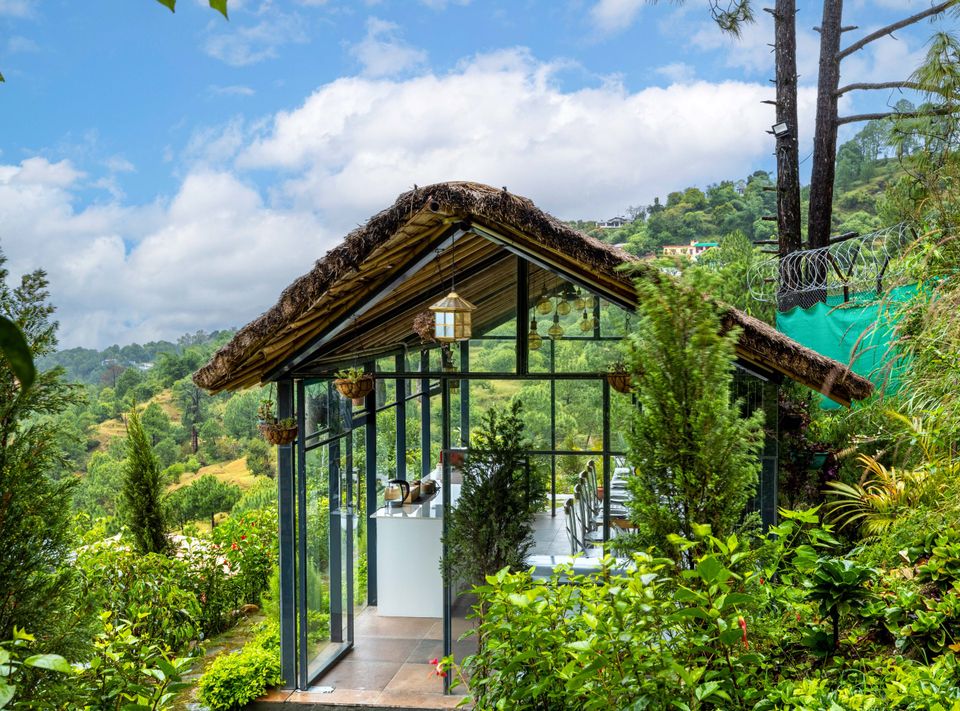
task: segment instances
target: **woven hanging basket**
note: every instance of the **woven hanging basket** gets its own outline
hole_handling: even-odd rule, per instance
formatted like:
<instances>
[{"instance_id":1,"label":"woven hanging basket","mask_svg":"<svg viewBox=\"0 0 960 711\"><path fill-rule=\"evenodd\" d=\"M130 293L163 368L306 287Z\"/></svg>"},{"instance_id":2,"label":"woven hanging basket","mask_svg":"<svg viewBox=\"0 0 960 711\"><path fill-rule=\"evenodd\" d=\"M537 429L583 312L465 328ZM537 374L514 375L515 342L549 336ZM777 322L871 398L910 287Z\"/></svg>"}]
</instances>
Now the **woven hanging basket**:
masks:
<instances>
[{"instance_id":1,"label":"woven hanging basket","mask_svg":"<svg viewBox=\"0 0 960 711\"><path fill-rule=\"evenodd\" d=\"M278 445L282 445L291 444L296 438L298 431L297 426L287 427L283 427L276 423L262 423L257 426L259 430L269 444Z\"/></svg>"},{"instance_id":2,"label":"woven hanging basket","mask_svg":"<svg viewBox=\"0 0 960 711\"><path fill-rule=\"evenodd\" d=\"M606 375L609 386L618 392L626 394L632 392L631 376L630 373L612 372Z\"/></svg>"},{"instance_id":3,"label":"woven hanging basket","mask_svg":"<svg viewBox=\"0 0 960 711\"><path fill-rule=\"evenodd\" d=\"M343 397L353 400L354 404L358 405L362 405L365 397L374 389L374 376L371 374L367 374L357 379L338 379L334 380L334 385Z\"/></svg>"}]
</instances>

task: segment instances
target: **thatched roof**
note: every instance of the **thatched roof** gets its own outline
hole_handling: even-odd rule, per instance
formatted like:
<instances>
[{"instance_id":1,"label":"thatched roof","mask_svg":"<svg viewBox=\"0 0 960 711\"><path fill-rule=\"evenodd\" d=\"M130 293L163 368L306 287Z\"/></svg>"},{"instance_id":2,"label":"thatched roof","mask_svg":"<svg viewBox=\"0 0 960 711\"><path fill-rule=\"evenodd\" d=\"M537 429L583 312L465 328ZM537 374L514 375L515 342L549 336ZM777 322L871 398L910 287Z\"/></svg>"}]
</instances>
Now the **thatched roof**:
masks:
<instances>
[{"instance_id":1,"label":"thatched roof","mask_svg":"<svg viewBox=\"0 0 960 711\"><path fill-rule=\"evenodd\" d=\"M489 298L510 281L507 260L516 254L579 281L603 297L628 308L636 308L633 278L660 280L666 277L622 250L578 232L537 208L529 199L477 183L453 182L418 188L401 195L396 202L350 234L284 291L276 305L244 327L193 376L198 386L213 391L244 388L273 378L292 364L357 348L358 342L367 348L411 337L410 316L447 286L438 275L449 275L454 255L457 273L468 275L459 291L470 300L505 301ZM724 326L742 329L736 354L744 361L792 378L844 404L868 397L873 388L869 381L851 372L848 367L802 346L764 323L729 307L723 313ZM450 252L450 234L457 230L455 254ZM366 341L357 341L357 332L367 332ZM629 263L632 267L627 274L621 267Z\"/></svg>"}]
</instances>

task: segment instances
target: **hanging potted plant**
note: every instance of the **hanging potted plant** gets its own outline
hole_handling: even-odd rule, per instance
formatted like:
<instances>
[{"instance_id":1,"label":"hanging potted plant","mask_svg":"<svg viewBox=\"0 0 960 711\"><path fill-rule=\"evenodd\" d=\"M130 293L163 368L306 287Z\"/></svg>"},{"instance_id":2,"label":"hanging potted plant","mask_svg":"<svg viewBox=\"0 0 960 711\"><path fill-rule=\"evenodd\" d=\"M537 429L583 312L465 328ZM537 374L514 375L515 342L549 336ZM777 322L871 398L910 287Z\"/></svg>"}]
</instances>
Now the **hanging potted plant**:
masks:
<instances>
[{"instance_id":1,"label":"hanging potted plant","mask_svg":"<svg viewBox=\"0 0 960 711\"><path fill-rule=\"evenodd\" d=\"M631 374L624 363L620 360L610 365L606 377L610 387L618 392L626 394L632 392Z\"/></svg>"},{"instance_id":2,"label":"hanging potted plant","mask_svg":"<svg viewBox=\"0 0 960 711\"><path fill-rule=\"evenodd\" d=\"M362 368L348 368L335 373L334 385L343 397L352 399L354 405L362 405L365 397L374 389L374 374L365 372Z\"/></svg>"},{"instance_id":3,"label":"hanging potted plant","mask_svg":"<svg viewBox=\"0 0 960 711\"><path fill-rule=\"evenodd\" d=\"M274 404L272 400L266 399L261 401L258 410L259 423L258 428L261 433L270 444L277 445L284 445L292 443L296 438L298 430L295 419L291 417L278 419L274 412Z\"/></svg>"}]
</instances>

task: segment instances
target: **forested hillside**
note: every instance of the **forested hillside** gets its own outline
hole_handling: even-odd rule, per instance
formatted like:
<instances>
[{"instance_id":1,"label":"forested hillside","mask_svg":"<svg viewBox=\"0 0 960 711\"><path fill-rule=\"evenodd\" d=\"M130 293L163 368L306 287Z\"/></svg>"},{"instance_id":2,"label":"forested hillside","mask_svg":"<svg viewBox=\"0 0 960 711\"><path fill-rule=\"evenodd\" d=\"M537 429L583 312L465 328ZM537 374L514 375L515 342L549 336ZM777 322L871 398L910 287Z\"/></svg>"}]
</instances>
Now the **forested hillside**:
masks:
<instances>
[{"instance_id":1,"label":"forested hillside","mask_svg":"<svg viewBox=\"0 0 960 711\"><path fill-rule=\"evenodd\" d=\"M736 231L753 241L775 238L776 221L768 219L776 214L775 183L769 173L757 171L744 178L725 180L704 189L693 187L670 193L662 200L658 197L650 205L629 207L626 213L631 222L618 229L601 228L596 221L578 220L571 224L608 243L621 245L635 255L656 255L664 245L683 245L692 242L715 242ZM834 211L834 233L854 232L867 233L895 219L884 198L884 191L903 175L903 169L894 149L895 141L888 124L872 120L852 139L841 146L838 153ZM901 147L901 154L911 154L917 147L910 143ZM803 189L802 196L805 216L809 189Z\"/></svg>"}]
</instances>

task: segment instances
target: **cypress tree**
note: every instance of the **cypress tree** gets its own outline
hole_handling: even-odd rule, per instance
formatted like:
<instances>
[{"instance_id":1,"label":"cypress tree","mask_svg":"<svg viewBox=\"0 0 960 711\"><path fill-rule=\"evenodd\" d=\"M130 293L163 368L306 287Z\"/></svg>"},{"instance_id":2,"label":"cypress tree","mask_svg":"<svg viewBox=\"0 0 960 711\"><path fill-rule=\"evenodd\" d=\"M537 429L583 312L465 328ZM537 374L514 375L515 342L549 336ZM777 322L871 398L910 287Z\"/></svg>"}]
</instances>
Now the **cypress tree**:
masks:
<instances>
[{"instance_id":1,"label":"cypress tree","mask_svg":"<svg viewBox=\"0 0 960 711\"><path fill-rule=\"evenodd\" d=\"M78 389L65 383L61 367L39 373L31 387L23 389L5 357L0 355L0 640L11 639L14 625L35 634L42 649L69 654L78 642L78 626L84 623L78 612L74 574L67 562L71 541L71 491L75 480L70 476L55 482L51 475L67 464L59 443L56 415L81 399ZM6 259L0 253L0 313L18 325L35 359L55 351L57 322L52 321L54 307L48 303L47 278L41 270L24 276L16 288L7 285Z\"/></svg>"},{"instance_id":2,"label":"cypress tree","mask_svg":"<svg viewBox=\"0 0 960 711\"><path fill-rule=\"evenodd\" d=\"M125 507L125 518L137 548L142 553L163 553L167 551L166 524L163 505L163 487L159 463L153 452L135 406L127 417L127 456L124 466L124 476L122 496Z\"/></svg>"},{"instance_id":3,"label":"cypress tree","mask_svg":"<svg viewBox=\"0 0 960 711\"><path fill-rule=\"evenodd\" d=\"M665 282L659 285L639 282L638 326L628 339L628 363L634 377L638 407L629 439L630 460L637 473L631 483L630 515L638 525L642 545L664 546L670 533L691 538L694 524L709 524L715 536L727 535L738 525L756 488L760 467L758 454L762 443L762 410L744 418L741 401L732 397L735 348L738 336L736 329L723 334L716 306L694 289Z\"/></svg>"}]
</instances>

